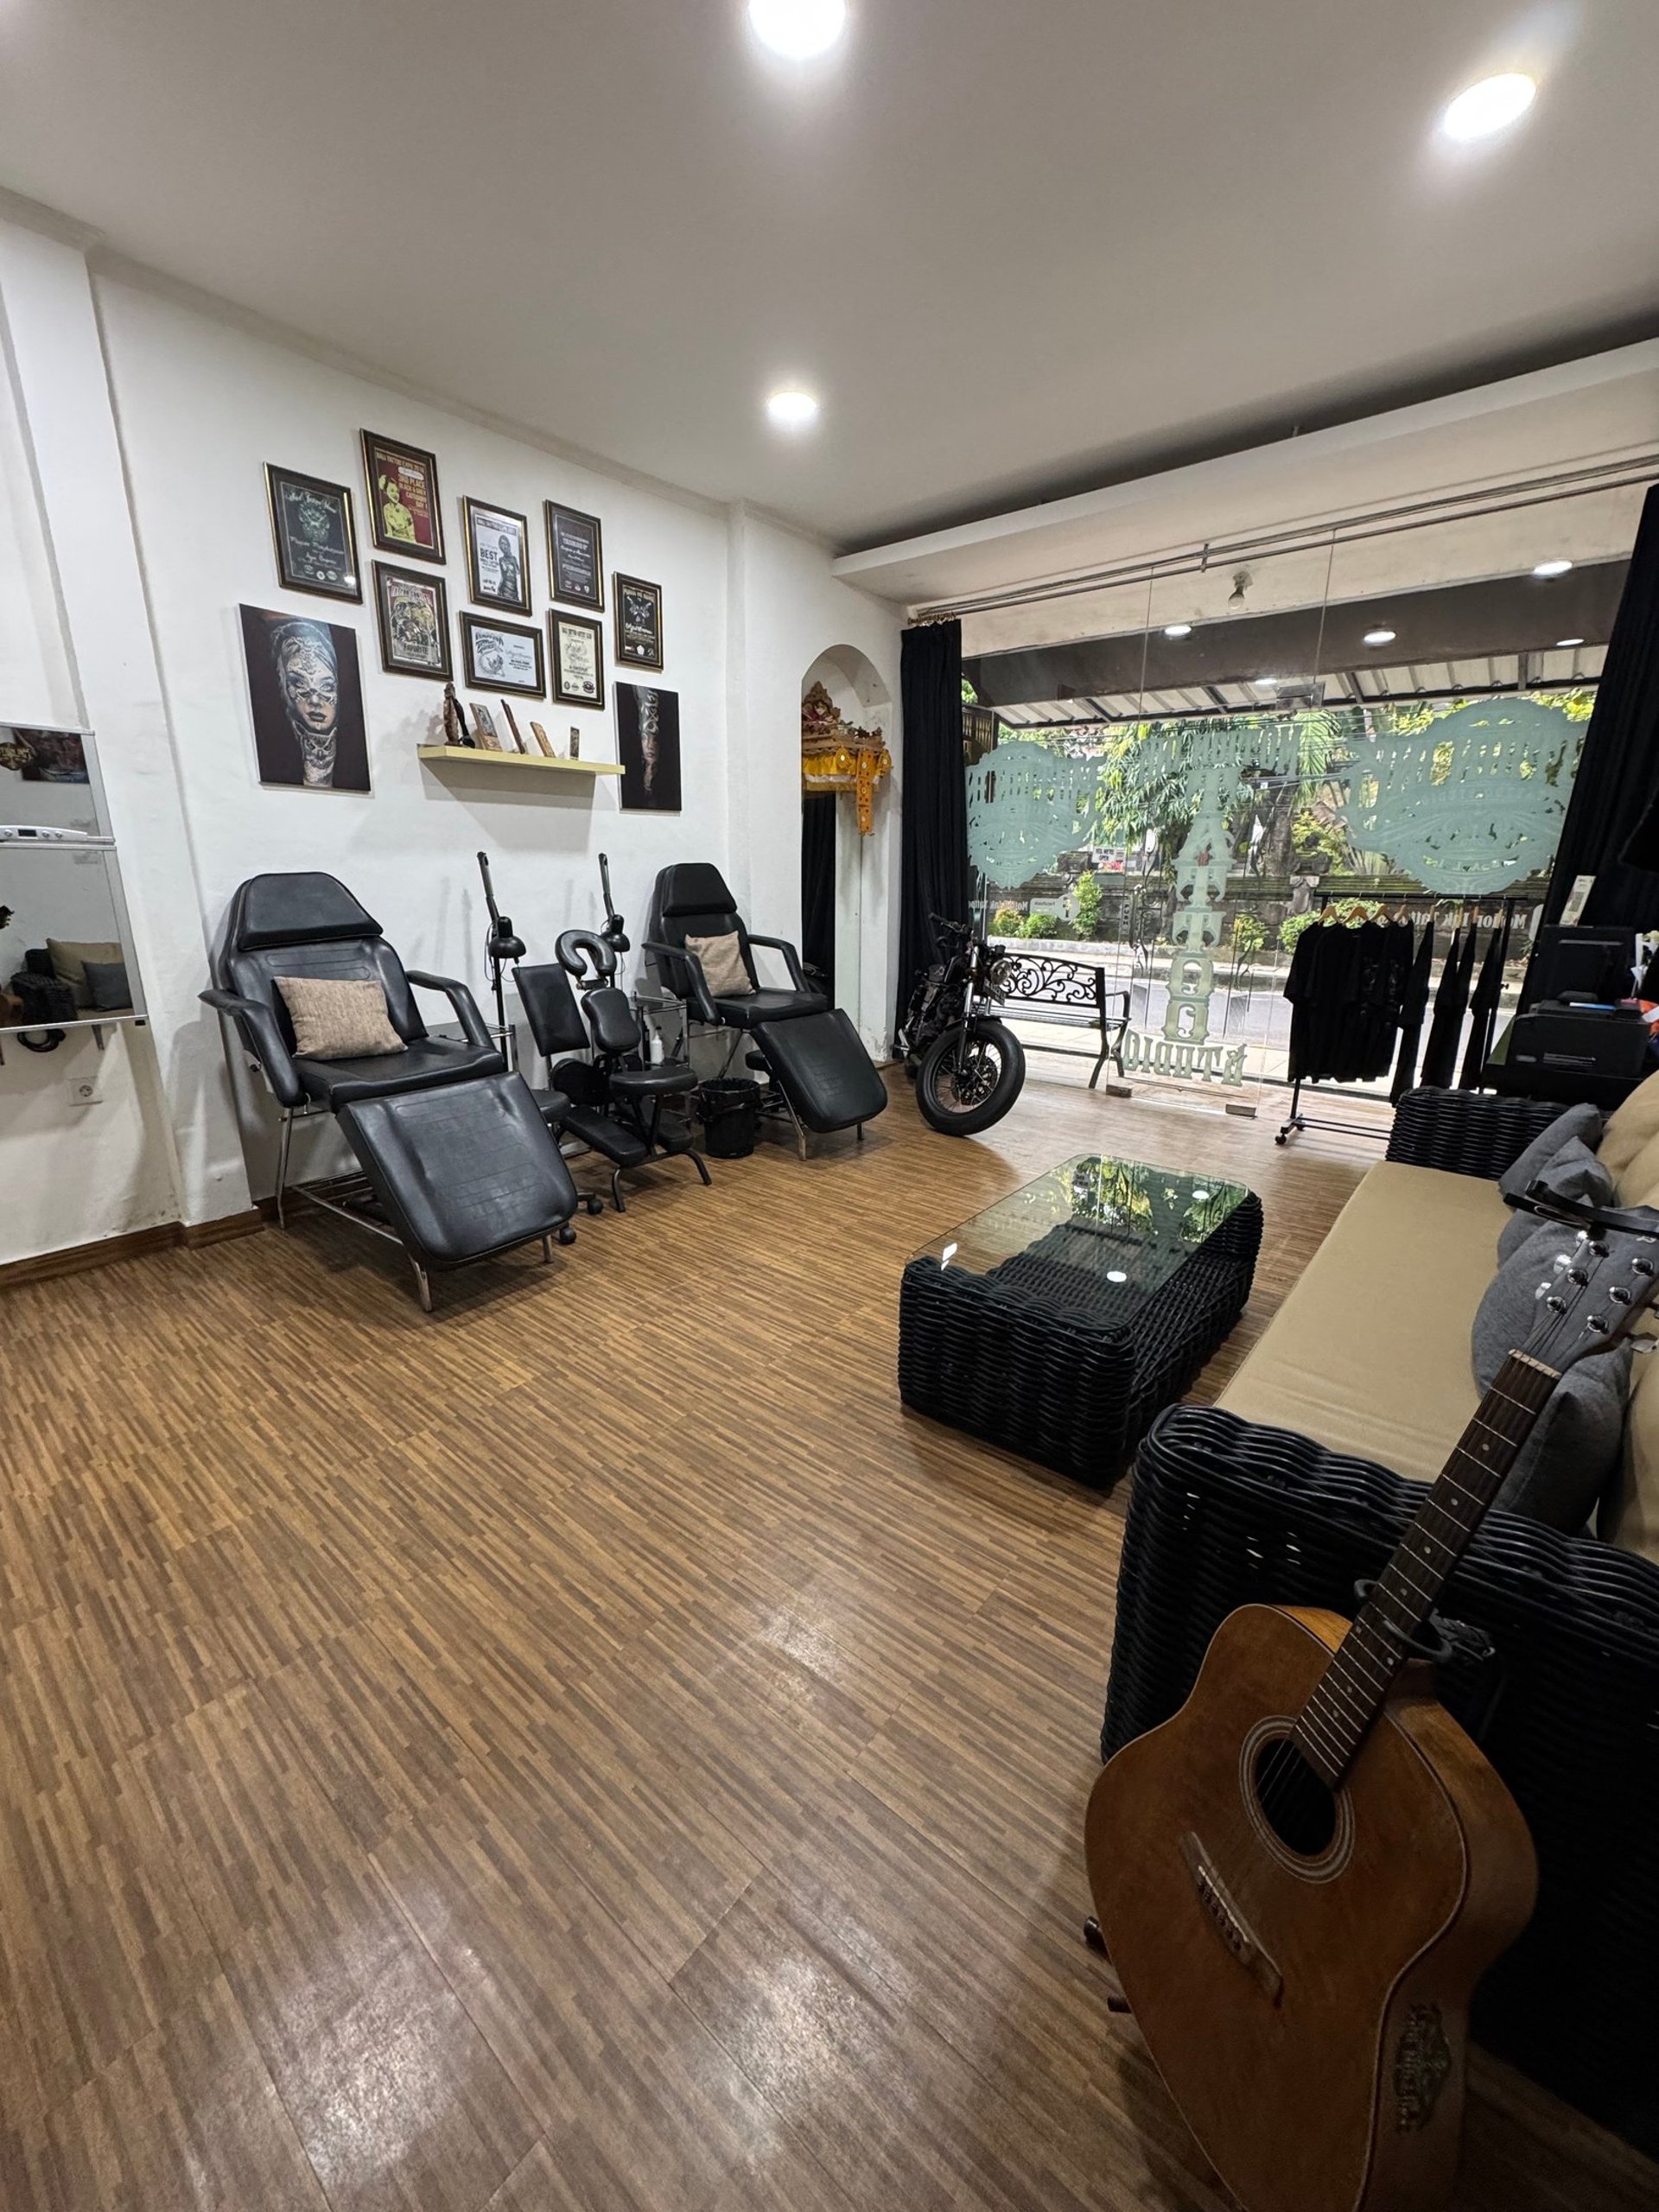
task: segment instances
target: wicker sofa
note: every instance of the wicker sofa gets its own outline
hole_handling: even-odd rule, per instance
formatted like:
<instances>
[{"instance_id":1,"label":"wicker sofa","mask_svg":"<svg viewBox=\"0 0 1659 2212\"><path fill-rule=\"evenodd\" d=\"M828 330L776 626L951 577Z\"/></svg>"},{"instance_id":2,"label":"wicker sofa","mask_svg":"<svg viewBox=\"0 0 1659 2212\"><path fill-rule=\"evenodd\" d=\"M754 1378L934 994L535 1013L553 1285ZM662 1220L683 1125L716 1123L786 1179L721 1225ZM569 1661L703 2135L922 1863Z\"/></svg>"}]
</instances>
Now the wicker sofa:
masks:
<instances>
[{"instance_id":1,"label":"wicker sofa","mask_svg":"<svg viewBox=\"0 0 1659 2212\"><path fill-rule=\"evenodd\" d=\"M1214 1629L1236 1606L1254 1600L1352 1609L1355 1584L1378 1573L1478 1395L1467 1372L1469 1325L1505 1213L1494 1179L1559 1109L1536 1102L1421 1090L1402 1102L1386 1160L1366 1179L1217 1407L1175 1407L1156 1424L1137 1456L1119 1586L1103 1756L1171 1715L1187 1696ZM1446 1595L1455 1656L1440 1672L1444 1700L1482 1744L1526 1814L1539 1853L1541 1887L1532 1925L1482 1984L1472 2024L1485 2045L1650 2154L1659 2153L1659 1357L1637 1362L1612 1541L1566 1535L1499 1510L1489 1516ZM1320 1403L1319 1364L1347 1359L1350 1371ZM1387 1355L1366 1372L1364 1303ZM1622 1180L1621 1198L1647 1199Z\"/></svg>"}]
</instances>

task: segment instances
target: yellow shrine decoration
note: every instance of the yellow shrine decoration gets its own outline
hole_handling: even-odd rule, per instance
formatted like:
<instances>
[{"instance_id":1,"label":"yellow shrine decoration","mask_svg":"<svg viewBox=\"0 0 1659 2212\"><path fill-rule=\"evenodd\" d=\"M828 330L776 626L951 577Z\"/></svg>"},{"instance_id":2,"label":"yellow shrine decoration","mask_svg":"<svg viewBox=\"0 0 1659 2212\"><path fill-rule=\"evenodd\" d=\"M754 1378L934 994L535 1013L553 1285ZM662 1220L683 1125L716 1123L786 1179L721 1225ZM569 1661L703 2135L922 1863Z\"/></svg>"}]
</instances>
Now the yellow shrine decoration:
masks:
<instances>
[{"instance_id":1,"label":"yellow shrine decoration","mask_svg":"<svg viewBox=\"0 0 1659 2212\"><path fill-rule=\"evenodd\" d=\"M813 683L802 706L802 772L804 790L813 791L851 790L855 792L859 831L865 836L872 832L874 790L878 782L891 773L893 763L880 729L861 729L845 721L822 683Z\"/></svg>"}]
</instances>

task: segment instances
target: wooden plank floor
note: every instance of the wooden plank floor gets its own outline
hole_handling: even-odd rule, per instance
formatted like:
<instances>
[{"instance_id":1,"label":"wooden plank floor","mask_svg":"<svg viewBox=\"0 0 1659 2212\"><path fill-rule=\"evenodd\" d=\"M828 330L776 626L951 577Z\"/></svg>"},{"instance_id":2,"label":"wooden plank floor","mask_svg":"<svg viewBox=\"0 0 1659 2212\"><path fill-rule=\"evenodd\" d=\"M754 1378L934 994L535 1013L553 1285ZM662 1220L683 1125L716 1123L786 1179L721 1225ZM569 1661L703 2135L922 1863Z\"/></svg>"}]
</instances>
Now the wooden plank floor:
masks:
<instances>
[{"instance_id":1,"label":"wooden plank floor","mask_svg":"<svg viewBox=\"0 0 1659 2212\"><path fill-rule=\"evenodd\" d=\"M1222 2201L1134 2038L1106 2017L1096 1968L1077 1938L1086 1900L1078 1842L1106 1672L1122 1508L900 1412L893 1385L896 1281L908 1250L1056 1159L1087 1147L1238 1175L1262 1192L1268 1227L1254 1305L1206 1389L1262 1325L1378 1147L1319 1135L1275 1152L1271 1127L1033 1080L1013 1119L983 1142L954 1143L923 1130L904 1092L864 1145L717 1166L712 1192L669 1170L546 1268L524 1255L441 1284L436 1319L420 1315L395 1256L314 1216L296 1232L147 1257L7 1294L0 1553L0 2197L6 2212L389 2211L845 2211L866 2206L1217 2212ZM1462 2203L1474 2212L1652 2205L1653 2171L1510 2075L1483 2067Z\"/></svg>"}]
</instances>

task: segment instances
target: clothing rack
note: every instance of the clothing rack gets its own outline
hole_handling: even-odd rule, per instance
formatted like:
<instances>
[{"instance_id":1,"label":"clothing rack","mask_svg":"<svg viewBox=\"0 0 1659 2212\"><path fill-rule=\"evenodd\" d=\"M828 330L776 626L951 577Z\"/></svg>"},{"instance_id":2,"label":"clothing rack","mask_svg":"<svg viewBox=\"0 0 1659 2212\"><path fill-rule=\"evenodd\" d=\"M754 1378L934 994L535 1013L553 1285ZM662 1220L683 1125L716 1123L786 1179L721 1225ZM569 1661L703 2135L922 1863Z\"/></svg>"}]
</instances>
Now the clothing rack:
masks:
<instances>
[{"instance_id":1,"label":"clothing rack","mask_svg":"<svg viewBox=\"0 0 1659 2212\"><path fill-rule=\"evenodd\" d=\"M1482 917L1492 916L1492 925L1510 929L1516 912L1537 902L1511 895L1445 898L1366 899L1363 894L1322 893L1315 894L1315 909L1323 913L1335 899L1389 910L1387 918L1426 925L1451 919L1454 932L1471 921L1478 927ZM1313 1128L1387 1141L1392 1125L1363 1125L1304 1115L1300 1109L1303 1084L1320 1082L1325 1078L1298 1077L1294 1083L1290 1114L1274 1137L1276 1145L1285 1146L1292 1134Z\"/></svg>"}]
</instances>

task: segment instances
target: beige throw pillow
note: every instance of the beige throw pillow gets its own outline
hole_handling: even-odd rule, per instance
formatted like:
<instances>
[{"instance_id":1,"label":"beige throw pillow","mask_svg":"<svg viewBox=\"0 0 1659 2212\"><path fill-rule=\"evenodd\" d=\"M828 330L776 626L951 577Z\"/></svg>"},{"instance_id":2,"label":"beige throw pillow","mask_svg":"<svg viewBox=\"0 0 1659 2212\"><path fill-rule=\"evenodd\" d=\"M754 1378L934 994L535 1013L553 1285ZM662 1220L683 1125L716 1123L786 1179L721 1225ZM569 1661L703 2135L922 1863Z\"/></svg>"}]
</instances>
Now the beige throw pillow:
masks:
<instances>
[{"instance_id":1,"label":"beige throw pillow","mask_svg":"<svg viewBox=\"0 0 1659 2212\"><path fill-rule=\"evenodd\" d=\"M72 986L78 1007L90 1007L93 1002L86 972L86 963L110 964L124 960L122 945L113 941L89 942L64 941L48 937L47 948L56 979Z\"/></svg>"},{"instance_id":2,"label":"beige throw pillow","mask_svg":"<svg viewBox=\"0 0 1659 2212\"><path fill-rule=\"evenodd\" d=\"M279 976L276 979L294 1027L296 1055L308 1058L328 1059L385 1056L408 1049L390 1023L384 991L377 981Z\"/></svg>"},{"instance_id":3,"label":"beige throw pillow","mask_svg":"<svg viewBox=\"0 0 1659 2212\"><path fill-rule=\"evenodd\" d=\"M743 961L741 938L735 931L709 937L689 936L685 939L686 950L700 960L710 993L716 997L735 997L753 995L756 988Z\"/></svg>"}]
</instances>

